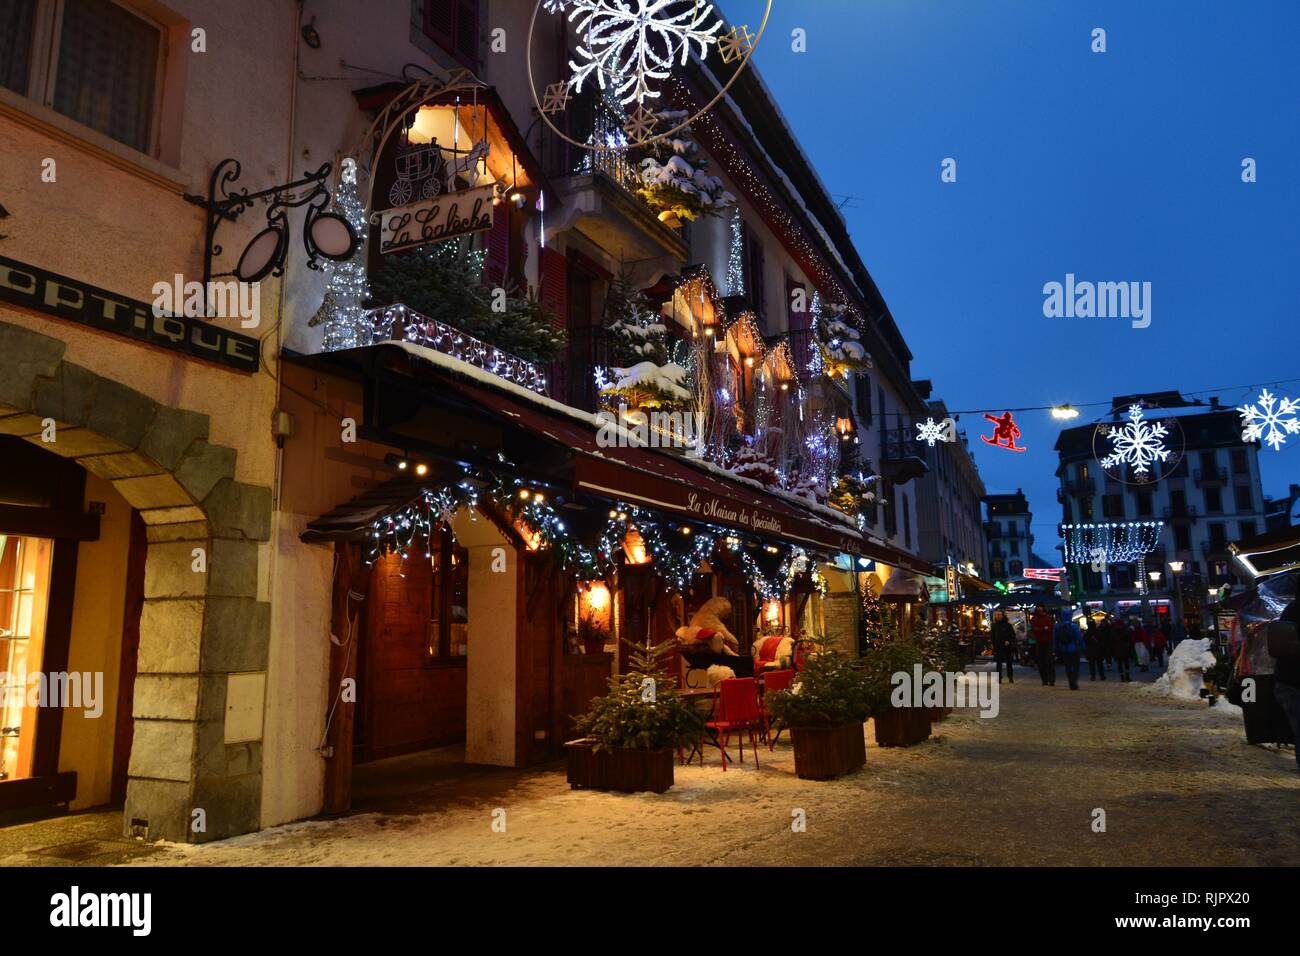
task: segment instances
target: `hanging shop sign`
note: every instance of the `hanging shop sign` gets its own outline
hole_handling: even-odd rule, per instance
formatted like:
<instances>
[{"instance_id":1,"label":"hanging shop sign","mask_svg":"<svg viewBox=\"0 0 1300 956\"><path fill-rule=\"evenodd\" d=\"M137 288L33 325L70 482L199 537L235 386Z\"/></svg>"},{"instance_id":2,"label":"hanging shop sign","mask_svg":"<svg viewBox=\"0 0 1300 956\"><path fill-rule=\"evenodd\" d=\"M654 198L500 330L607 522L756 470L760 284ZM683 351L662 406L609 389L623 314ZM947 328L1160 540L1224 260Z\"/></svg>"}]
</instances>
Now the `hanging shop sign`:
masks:
<instances>
[{"instance_id":1,"label":"hanging shop sign","mask_svg":"<svg viewBox=\"0 0 1300 956\"><path fill-rule=\"evenodd\" d=\"M945 589L949 600L957 600L960 595L958 588L958 579L957 566L948 563L945 568Z\"/></svg>"},{"instance_id":2,"label":"hanging shop sign","mask_svg":"<svg viewBox=\"0 0 1300 956\"><path fill-rule=\"evenodd\" d=\"M245 372L256 372L259 367L259 343L256 339L221 328L202 318L156 313L150 303L116 294L95 286L0 256L0 300L90 327L210 361Z\"/></svg>"},{"instance_id":3,"label":"hanging shop sign","mask_svg":"<svg viewBox=\"0 0 1300 956\"><path fill-rule=\"evenodd\" d=\"M489 229L492 225L495 183L454 192L381 211L380 253L389 254Z\"/></svg>"}]
</instances>

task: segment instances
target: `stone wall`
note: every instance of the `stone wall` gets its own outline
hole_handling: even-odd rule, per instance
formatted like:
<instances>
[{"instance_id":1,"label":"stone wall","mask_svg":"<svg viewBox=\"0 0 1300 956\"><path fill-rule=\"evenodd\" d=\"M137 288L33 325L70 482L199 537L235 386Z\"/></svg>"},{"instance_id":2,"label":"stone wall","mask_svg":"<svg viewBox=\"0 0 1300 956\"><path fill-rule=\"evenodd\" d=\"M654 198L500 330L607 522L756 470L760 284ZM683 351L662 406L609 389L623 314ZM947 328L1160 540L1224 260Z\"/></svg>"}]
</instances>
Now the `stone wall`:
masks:
<instances>
[{"instance_id":1,"label":"stone wall","mask_svg":"<svg viewBox=\"0 0 1300 956\"><path fill-rule=\"evenodd\" d=\"M265 702L255 699L258 682L240 682L253 690L228 694L230 675L266 672L270 632L269 604L258 600L258 546L270 538L272 502L271 489L235 481L236 450L209 443L209 416L165 405L121 383L64 360L65 342L19 326L0 322L0 434L20 436L110 482L147 525L148 546L133 713L135 719L124 824L127 832L147 832L147 837L194 843L258 829L261 797L261 742L248 732L247 712L256 710L256 728ZM245 715L235 732L227 718L231 712Z\"/></svg>"}]
</instances>

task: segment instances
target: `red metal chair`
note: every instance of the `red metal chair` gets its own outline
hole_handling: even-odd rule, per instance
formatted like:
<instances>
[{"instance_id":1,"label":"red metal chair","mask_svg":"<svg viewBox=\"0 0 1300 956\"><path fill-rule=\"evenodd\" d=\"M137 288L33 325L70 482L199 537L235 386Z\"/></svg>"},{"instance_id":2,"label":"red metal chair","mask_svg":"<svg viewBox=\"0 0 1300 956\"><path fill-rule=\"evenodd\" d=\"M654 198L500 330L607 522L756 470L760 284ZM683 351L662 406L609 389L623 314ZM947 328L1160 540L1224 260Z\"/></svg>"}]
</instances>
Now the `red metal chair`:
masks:
<instances>
[{"instance_id":1,"label":"red metal chair","mask_svg":"<svg viewBox=\"0 0 1300 956\"><path fill-rule=\"evenodd\" d=\"M763 679L764 691L760 701L760 708L763 724L763 739L769 743L769 749L774 750L775 739L771 738L771 720L766 704L768 697L777 692L788 690L791 686L795 677L795 672L792 668L766 672ZM779 737L781 731L779 729L776 737Z\"/></svg>"},{"instance_id":2,"label":"red metal chair","mask_svg":"<svg viewBox=\"0 0 1300 956\"><path fill-rule=\"evenodd\" d=\"M724 773L727 765L726 745L731 733L741 734L748 732L757 770L759 766L756 733L762 733L763 719L758 702L756 682L754 678L733 678L724 680L718 686L717 710L715 718L706 722L705 729L713 729L720 735L719 744L722 756ZM740 762L743 762L743 735L740 739ZM705 738L701 735L701 754Z\"/></svg>"}]
</instances>

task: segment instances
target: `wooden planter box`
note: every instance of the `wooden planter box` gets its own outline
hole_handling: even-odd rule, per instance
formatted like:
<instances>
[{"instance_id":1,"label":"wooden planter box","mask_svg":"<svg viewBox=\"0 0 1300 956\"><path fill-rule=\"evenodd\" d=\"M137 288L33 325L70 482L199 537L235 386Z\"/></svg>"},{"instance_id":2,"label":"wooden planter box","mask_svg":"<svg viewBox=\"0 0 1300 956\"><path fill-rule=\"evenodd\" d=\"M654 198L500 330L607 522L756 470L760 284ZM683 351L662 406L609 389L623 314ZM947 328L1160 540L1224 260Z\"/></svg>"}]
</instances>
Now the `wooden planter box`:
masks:
<instances>
[{"instance_id":1,"label":"wooden planter box","mask_svg":"<svg viewBox=\"0 0 1300 956\"><path fill-rule=\"evenodd\" d=\"M595 751L593 741L582 739L566 743L567 780L571 788L613 791L630 793L646 791L658 793L666 792L674 784L674 751L670 748L652 751L626 750L622 749Z\"/></svg>"},{"instance_id":2,"label":"wooden planter box","mask_svg":"<svg viewBox=\"0 0 1300 956\"><path fill-rule=\"evenodd\" d=\"M796 774L801 779L826 780L844 776L862 768L866 761L864 725L859 722L836 728L791 728Z\"/></svg>"},{"instance_id":3,"label":"wooden planter box","mask_svg":"<svg viewBox=\"0 0 1300 956\"><path fill-rule=\"evenodd\" d=\"M912 746L925 740L930 736L931 724L929 711L923 708L889 708L874 718L876 743L881 747L902 746Z\"/></svg>"}]
</instances>

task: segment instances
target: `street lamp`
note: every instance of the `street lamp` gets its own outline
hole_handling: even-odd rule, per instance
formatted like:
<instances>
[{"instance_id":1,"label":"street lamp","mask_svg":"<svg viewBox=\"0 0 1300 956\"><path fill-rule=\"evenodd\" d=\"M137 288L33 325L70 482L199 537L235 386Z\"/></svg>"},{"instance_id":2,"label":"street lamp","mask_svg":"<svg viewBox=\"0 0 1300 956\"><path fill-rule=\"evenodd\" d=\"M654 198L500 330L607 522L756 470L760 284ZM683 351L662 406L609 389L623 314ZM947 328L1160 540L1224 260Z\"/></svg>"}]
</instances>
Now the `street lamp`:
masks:
<instances>
[{"instance_id":1,"label":"street lamp","mask_svg":"<svg viewBox=\"0 0 1300 956\"><path fill-rule=\"evenodd\" d=\"M1176 620L1177 628L1174 635L1175 642L1179 639L1185 630L1185 623L1183 610L1179 574L1184 570L1184 561L1178 560L1167 562L1173 577L1173 587L1176 612L1177 616Z\"/></svg>"}]
</instances>

